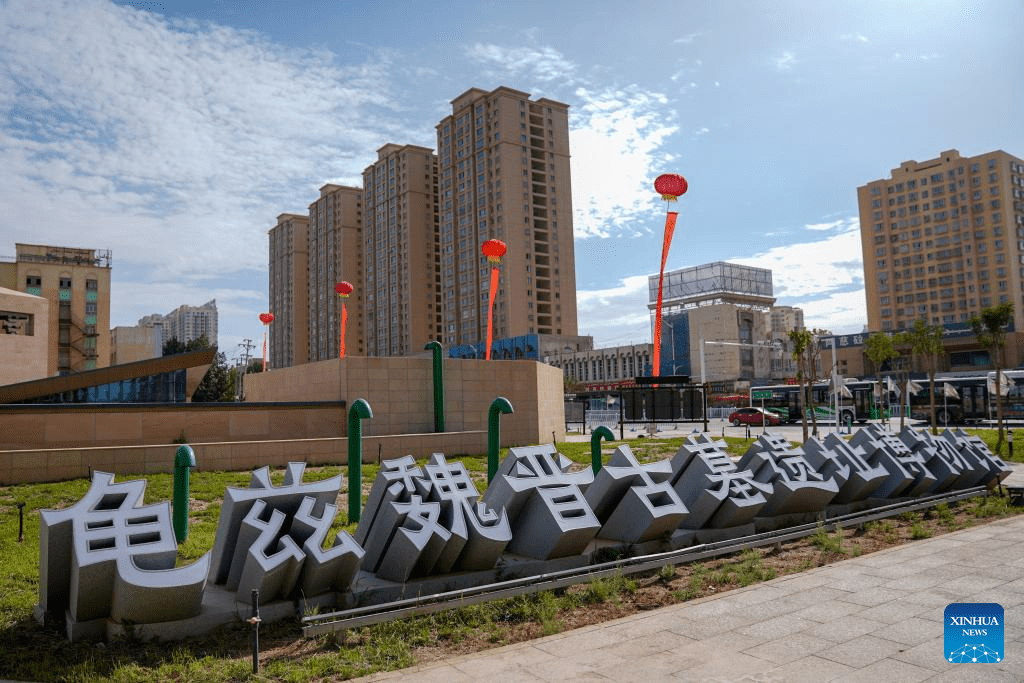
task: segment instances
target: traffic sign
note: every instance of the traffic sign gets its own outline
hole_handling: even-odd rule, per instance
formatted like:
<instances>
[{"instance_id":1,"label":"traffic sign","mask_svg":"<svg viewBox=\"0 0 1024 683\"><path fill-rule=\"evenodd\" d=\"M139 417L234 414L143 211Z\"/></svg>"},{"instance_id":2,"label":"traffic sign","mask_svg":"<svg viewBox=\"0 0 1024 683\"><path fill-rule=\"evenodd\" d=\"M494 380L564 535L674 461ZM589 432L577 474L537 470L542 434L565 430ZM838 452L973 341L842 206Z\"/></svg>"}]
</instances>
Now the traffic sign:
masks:
<instances>
[{"instance_id":1,"label":"traffic sign","mask_svg":"<svg viewBox=\"0 0 1024 683\"><path fill-rule=\"evenodd\" d=\"M752 391L751 396L752 400L762 400L771 399L772 395L772 390L765 390L763 391Z\"/></svg>"}]
</instances>

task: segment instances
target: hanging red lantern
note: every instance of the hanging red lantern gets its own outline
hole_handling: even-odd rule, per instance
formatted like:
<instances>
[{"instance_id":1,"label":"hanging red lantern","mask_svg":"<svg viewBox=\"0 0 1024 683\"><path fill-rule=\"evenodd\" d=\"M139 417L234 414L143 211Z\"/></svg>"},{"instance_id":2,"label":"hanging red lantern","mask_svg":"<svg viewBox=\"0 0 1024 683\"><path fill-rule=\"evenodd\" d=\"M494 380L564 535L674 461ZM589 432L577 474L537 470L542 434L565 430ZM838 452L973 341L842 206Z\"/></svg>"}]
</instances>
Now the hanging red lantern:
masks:
<instances>
[{"instance_id":1,"label":"hanging red lantern","mask_svg":"<svg viewBox=\"0 0 1024 683\"><path fill-rule=\"evenodd\" d=\"M274 314L267 312L265 313L260 313L259 318L260 322L266 325L271 324L274 320Z\"/></svg>"},{"instance_id":2,"label":"hanging red lantern","mask_svg":"<svg viewBox=\"0 0 1024 683\"><path fill-rule=\"evenodd\" d=\"M662 174L656 178L654 185L655 189L662 197L665 201L675 201L680 196L686 193L689 185L683 176L676 174Z\"/></svg>"},{"instance_id":3,"label":"hanging red lantern","mask_svg":"<svg viewBox=\"0 0 1024 683\"><path fill-rule=\"evenodd\" d=\"M341 281L336 284L335 288L335 292L341 297L348 297L354 290L353 285L346 281Z\"/></svg>"},{"instance_id":4,"label":"hanging red lantern","mask_svg":"<svg viewBox=\"0 0 1024 683\"><path fill-rule=\"evenodd\" d=\"M503 241L495 239L490 239L483 243L481 248L483 253L491 263L498 263L500 259L507 251L507 246Z\"/></svg>"}]
</instances>

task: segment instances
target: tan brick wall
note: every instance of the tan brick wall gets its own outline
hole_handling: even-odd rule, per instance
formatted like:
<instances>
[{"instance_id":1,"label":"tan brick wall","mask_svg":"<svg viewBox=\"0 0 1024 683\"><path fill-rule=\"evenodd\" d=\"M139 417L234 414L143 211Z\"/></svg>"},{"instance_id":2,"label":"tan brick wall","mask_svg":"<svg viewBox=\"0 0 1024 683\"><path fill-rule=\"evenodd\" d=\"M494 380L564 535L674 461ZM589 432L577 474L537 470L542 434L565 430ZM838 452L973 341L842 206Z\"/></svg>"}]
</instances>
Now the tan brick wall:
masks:
<instances>
[{"instance_id":1,"label":"tan brick wall","mask_svg":"<svg viewBox=\"0 0 1024 683\"><path fill-rule=\"evenodd\" d=\"M366 435L421 433L433 431L433 385L431 356L411 357L349 357L343 360L335 359L246 376L246 397L253 401L314 401L345 400L350 406L358 397L366 400L373 412L373 419L364 422L363 430ZM445 390L445 425L447 431L486 430L489 407L497 397L506 397L512 405L515 413L501 417L502 446L549 442L554 431L559 441L564 438L564 412L561 370L541 363L521 360L467 360L446 358L443 362L443 379Z\"/></svg>"}]
</instances>

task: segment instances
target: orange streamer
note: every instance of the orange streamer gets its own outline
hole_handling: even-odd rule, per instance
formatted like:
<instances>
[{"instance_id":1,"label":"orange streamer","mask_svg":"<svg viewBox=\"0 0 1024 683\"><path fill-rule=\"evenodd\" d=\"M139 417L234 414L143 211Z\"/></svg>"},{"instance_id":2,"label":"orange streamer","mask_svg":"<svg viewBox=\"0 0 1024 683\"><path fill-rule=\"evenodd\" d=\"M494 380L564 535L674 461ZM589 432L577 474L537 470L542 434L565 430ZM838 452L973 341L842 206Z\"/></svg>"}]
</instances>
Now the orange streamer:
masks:
<instances>
[{"instance_id":1,"label":"orange streamer","mask_svg":"<svg viewBox=\"0 0 1024 683\"><path fill-rule=\"evenodd\" d=\"M660 376L660 353L662 318L663 285L664 271L678 213L669 211L666 217L659 277L654 334L652 376Z\"/></svg>"},{"instance_id":2,"label":"orange streamer","mask_svg":"<svg viewBox=\"0 0 1024 683\"><path fill-rule=\"evenodd\" d=\"M493 312L496 293L498 285L499 271L498 267L492 267L490 282L489 303L488 314L487 337L485 355L485 360L490 360L491 352L491 348L493 337Z\"/></svg>"},{"instance_id":3,"label":"orange streamer","mask_svg":"<svg viewBox=\"0 0 1024 683\"><path fill-rule=\"evenodd\" d=\"M345 356L345 334L347 319L347 310L344 301L342 301L341 320L341 328L339 342L339 358L343 359Z\"/></svg>"}]
</instances>

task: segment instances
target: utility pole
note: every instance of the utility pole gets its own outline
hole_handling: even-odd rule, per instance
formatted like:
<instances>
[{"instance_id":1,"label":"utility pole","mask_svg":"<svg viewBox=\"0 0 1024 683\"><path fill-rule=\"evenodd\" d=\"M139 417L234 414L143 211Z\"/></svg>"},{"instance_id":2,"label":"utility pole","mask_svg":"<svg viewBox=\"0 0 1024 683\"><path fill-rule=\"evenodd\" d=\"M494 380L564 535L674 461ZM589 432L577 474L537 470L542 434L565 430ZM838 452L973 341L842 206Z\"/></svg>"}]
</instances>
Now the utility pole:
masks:
<instances>
[{"instance_id":1,"label":"utility pole","mask_svg":"<svg viewBox=\"0 0 1024 683\"><path fill-rule=\"evenodd\" d=\"M242 364L240 369L237 373L238 386L237 391L240 401L244 401L244 375L247 371L251 357L251 352L255 347L255 342L251 339L245 338L239 345L243 349L240 355Z\"/></svg>"}]
</instances>

